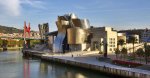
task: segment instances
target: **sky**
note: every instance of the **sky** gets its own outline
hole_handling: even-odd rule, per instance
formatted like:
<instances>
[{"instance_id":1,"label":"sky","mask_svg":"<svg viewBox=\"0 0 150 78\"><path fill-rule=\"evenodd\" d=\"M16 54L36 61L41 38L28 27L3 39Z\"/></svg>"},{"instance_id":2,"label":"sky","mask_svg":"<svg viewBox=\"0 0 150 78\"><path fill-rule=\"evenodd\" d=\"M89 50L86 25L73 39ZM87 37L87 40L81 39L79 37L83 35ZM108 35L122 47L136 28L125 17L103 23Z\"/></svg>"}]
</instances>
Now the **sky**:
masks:
<instances>
[{"instance_id":1,"label":"sky","mask_svg":"<svg viewBox=\"0 0 150 78\"><path fill-rule=\"evenodd\" d=\"M34 30L38 30L38 24L47 23L48 21L49 25L49 29L50 31L54 31L58 29L57 28L55 22L57 20L57 16L58 16L70 13L74 13L80 18L85 18L89 19L90 23L91 26L100 27L104 26L108 26L112 27L117 30L134 29L136 29L143 28L141 29L150 28L150 0L0 0L0 25L14 27L22 29L24 24L24 21L32 23L31 24L31 29Z\"/></svg>"}]
</instances>

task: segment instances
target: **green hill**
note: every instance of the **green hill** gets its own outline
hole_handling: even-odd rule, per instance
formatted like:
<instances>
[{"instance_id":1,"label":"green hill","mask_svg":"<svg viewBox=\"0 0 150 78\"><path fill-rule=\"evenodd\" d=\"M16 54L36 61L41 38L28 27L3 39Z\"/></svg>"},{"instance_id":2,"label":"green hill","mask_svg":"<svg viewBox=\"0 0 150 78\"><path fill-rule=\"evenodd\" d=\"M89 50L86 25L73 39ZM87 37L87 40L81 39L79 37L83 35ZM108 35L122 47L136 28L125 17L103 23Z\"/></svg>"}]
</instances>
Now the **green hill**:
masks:
<instances>
[{"instance_id":1,"label":"green hill","mask_svg":"<svg viewBox=\"0 0 150 78\"><path fill-rule=\"evenodd\" d=\"M18 29L13 27L9 27L0 25L0 33L6 33L4 34L10 33L8 34L17 33L23 33L23 29ZM31 29L31 32L35 32L37 31L32 31Z\"/></svg>"},{"instance_id":2,"label":"green hill","mask_svg":"<svg viewBox=\"0 0 150 78\"><path fill-rule=\"evenodd\" d=\"M22 29L18 29L13 27L8 27L0 25L0 33L11 33L9 34L16 33L23 33L23 30Z\"/></svg>"}]
</instances>

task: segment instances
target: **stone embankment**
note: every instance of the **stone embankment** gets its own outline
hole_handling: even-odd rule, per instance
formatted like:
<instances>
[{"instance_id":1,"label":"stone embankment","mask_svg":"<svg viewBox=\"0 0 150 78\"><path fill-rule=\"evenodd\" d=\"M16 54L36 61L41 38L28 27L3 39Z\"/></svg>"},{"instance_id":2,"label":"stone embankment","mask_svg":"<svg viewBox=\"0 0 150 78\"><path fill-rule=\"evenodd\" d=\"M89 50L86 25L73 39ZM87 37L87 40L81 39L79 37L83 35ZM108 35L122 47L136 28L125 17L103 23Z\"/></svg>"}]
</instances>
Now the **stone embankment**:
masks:
<instances>
[{"instance_id":1,"label":"stone embankment","mask_svg":"<svg viewBox=\"0 0 150 78\"><path fill-rule=\"evenodd\" d=\"M53 62L57 62L70 65L75 66L81 67L84 68L91 70L95 70L97 71L106 73L114 75L122 76L126 77L139 78L150 78L150 71L146 70L139 69L133 68L124 67L116 65L102 61L99 61L96 57L100 56L97 54L93 54L90 52L86 54L84 53L86 52L75 52L63 54L51 54L38 51L33 51L29 50L24 52L27 53L25 54L32 56L36 56L44 60L53 61Z\"/></svg>"}]
</instances>

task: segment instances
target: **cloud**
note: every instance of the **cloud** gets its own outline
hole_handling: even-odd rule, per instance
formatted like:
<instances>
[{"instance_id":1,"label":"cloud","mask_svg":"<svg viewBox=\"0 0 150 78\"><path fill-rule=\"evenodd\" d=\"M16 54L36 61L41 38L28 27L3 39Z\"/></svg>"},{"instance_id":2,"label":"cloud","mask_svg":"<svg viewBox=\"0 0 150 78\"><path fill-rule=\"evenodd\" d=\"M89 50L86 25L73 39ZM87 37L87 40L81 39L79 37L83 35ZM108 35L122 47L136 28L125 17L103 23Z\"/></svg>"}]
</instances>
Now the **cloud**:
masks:
<instances>
[{"instance_id":1,"label":"cloud","mask_svg":"<svg viewBox=\"0 0 150 78\"><path fill-rule=\"evenodd\" d=\"M18 16L22 13L20 13L23 5L21 4L25 4L25 6L29 6L30 4L30 7L41 9L42 9L46 8L43 6L44 4L42 1L38 0L0 0L0 11L1 15L0 16L5 16L3 15L7 16L5 15L14 16Z\"/></svg>"},{"instance_id":2,"label":"cloud","mask_svg":"<svg viewBox=\"0 0 150 78\"><path fill-rule=\"evenodd\" d=\"M44 4L45 3L39 0L21 0L21 4L31 5L29 6L40 9L45 9L44 5L43 7Z\"/></svg>"},{"instance_id":3,"label":"cloud","mask_svg":"<svg viewBox=\"0 0 150 78\"><path fill-rule=\"evenodd\" d=\"M4 14L8 14L13 16L17 16L20 15L20 0L0 0L0 13Z\"/></svg>"}]
</instances>

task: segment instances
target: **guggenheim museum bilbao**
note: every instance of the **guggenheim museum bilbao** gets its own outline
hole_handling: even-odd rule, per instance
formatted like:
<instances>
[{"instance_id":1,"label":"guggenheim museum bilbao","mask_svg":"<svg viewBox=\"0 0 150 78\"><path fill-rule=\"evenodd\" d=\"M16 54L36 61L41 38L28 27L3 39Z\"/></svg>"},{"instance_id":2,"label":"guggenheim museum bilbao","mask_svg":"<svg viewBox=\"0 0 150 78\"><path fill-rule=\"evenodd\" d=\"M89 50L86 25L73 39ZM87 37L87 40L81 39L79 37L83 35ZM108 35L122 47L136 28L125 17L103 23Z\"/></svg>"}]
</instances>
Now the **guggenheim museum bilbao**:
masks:
<instances>
[{"instance_id":1,"label":"guggenheim museum bilbao","mask_svg":"<svg viewBox=\"0 0 150 78\"><path fill-rule=\"evenodd\" d=\"M47 33L45 39L48 44L47 43L49 50L50 48L51 52L58 53L62 53L76 51L98 51L110 53L114 53L114 52L117 47L117 31L113 30L113 28L109 27L94 27L90 26L89 20L87 19L82 19L78 18L75 14L71 13L73 14L66 14L62 16L58 16L56 23L58 30L59 31L49 32L47 30L48 27L44 27L44 31L45 30L47 31L42 34ZM48 26L48 23L47 25L44 26Z\"/></svg>"}]
</instances>

